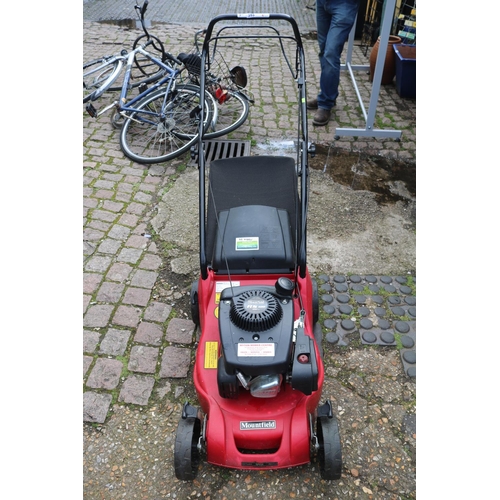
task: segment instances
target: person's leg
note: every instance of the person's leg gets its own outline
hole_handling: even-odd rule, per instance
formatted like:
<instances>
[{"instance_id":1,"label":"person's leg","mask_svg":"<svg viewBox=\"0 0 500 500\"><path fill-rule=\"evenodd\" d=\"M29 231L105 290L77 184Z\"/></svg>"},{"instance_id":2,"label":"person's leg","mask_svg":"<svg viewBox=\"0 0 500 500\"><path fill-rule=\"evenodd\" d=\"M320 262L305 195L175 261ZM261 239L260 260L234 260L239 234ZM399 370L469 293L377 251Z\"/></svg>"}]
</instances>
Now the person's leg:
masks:
<instances>
[{"instance_id":1,"label":"person's leg","mask_svg":"<svg viewBox=\"0 0 500 500\"><path fill-rule=\"evenodd\" d=\"M319 51L319 56L321 68L320 83L320 92L318 96L318 108L330 110L335 104L338 94L338 88L340 77L340 60L344 45L355 21L358 10L359 0L316 0L317 12L316 10Z\"/></svg>"}]
</instances>

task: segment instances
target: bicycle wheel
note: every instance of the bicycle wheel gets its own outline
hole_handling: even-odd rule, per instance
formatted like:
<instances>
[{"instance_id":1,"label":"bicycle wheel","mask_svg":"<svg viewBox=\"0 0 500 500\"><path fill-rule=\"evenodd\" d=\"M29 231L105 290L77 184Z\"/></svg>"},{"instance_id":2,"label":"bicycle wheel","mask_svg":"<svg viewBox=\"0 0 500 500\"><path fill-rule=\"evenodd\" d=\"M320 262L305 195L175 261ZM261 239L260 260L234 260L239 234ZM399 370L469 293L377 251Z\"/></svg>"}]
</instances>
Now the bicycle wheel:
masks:
<instances>
[{"instance_id":1,"label":"bicycle wheel","mask_svg":"<svg viewBox=\"0 0 500 500\"><path fill-rule=\"evenodd\" d=\"M97 99L102 93L110 88L110 86L118 76L122 68L123 64L121 60L114 58L114 56L106 56L93 60L83 64L83 103Z\"/></svg>"},{"instance_id":2,"label":"bicycle wheel","mask_svg":"<svg viewBox=\"0 0 500 500\"><path fill-rule=\"evenodd\" d=\"M199 120L201 108L199 89L188 88L178 85L171 95L166 97L166 89L160 89L152 93L139 102L135 111L126 117L120 135L120 146L127 157L139 163L148 164L163 162L176 158L188 150L198 140ZM204 98L204 131L211 121L212 113L208 101Z\"/></svg>"},{"instance_id":3,"label":"bicycle wheel","mask_svg":"<svg viewBox=\"0 0 500 500\"><path fill-rule=\"evenodd\" d=\"M226 135L240 127L244 123L248 116L249 112L249 102L245 95L238 91L228 90L228 98L222 102L216 96L214 100L217 107L217 113L214 113L214 118L208 129L204 135L204 139L214 139Z\"/></svg>"}]
</instances>

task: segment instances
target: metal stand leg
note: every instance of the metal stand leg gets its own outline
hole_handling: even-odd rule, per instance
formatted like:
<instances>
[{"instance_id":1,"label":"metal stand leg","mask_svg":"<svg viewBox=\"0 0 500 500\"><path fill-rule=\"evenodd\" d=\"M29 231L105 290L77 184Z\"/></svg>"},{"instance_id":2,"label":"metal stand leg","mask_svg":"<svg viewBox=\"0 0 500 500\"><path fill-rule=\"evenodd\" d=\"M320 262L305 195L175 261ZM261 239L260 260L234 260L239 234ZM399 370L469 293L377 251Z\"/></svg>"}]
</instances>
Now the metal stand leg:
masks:
<instances>
[{"instance_id":1,"label":"metal stand leg","mask_svg":"<svg viewBox=\"0 0 500 500\"><path fill-rule=\"evenodd\" d=\"M385 9L382 22L382 28L380 36L380 46L378 51L375 71L373 77L372 90L370 98L369 108L367 113L354 76L354 71L359 70L369 70L369 65L351 65L356 24L355 22L349 36L346 59L346 63L341 65L341 70L348 70L361 107L366 124L365 129L341 128L336 128L336 137L345 136L352 136L400 139L402 132L399 130L390 130L374 129L373 127L379 95L381 82L392 21L395 9L396 0L386 0Z\"/></svg>"}]
</instances>

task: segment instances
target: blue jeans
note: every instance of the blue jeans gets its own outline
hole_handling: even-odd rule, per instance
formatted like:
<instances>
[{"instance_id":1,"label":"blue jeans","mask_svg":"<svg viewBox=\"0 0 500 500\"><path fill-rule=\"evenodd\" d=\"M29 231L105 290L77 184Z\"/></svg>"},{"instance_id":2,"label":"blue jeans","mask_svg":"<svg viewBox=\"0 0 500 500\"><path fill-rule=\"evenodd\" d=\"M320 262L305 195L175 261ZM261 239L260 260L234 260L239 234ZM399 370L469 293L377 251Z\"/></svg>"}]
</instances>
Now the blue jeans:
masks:
<instances>
[{"instance_id":1,"label":"blue jeans","mask_svg":"<svg viewBox=\"0 0 500 500\"><path fill-rule=\"evenodd\" d=\"M339 93L338 89L340 78L341 55L345 44L356 19L360 0L316 0L317 37L319 46L319 57L321 69L320 82L320 91L318 95L318 107L330 110L334 105Z\"/></svg>"}]
</instances>

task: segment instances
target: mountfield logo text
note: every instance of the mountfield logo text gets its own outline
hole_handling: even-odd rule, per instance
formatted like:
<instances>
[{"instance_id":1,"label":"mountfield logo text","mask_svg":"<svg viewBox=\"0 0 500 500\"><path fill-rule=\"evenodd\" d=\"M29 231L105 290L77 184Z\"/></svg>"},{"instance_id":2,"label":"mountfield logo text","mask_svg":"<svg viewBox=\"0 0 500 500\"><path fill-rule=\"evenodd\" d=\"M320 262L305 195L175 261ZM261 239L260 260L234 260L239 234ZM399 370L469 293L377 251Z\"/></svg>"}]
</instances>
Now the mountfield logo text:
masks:
<instances>
[{"instance_id":1,"label":"mountfield logo text","mask_svg":"<svg viewBox=\"0 0 500 500\"><path fill-rule=\"evenodd\" d=\"M271 430L276 429L276 421L268 420L270 421L240 421L240 430Z\"/></svg>"}]
</instances>

